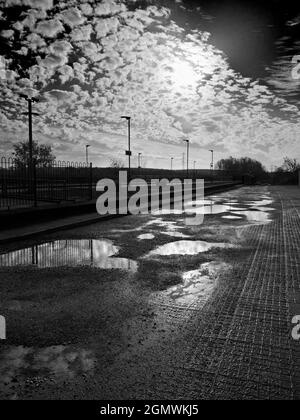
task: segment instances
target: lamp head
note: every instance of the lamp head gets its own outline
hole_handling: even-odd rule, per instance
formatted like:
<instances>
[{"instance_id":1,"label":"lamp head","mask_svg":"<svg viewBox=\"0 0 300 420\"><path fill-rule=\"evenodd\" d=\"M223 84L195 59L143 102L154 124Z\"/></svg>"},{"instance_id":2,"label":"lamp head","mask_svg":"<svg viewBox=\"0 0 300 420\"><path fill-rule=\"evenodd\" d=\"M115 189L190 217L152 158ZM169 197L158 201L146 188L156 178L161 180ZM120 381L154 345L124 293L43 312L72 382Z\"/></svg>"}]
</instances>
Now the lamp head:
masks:
<instances>
[{"instance_id":1,"label":"lamp head","mask_svg":"<svg viewBox=\"0 0 300 420\"><path fill-rule=\"evenodd\" d=\"M22 94L19 96L27 101L30 101L34 103L38 103L39 101L39 99L37 98L27 96L29 95Z\"/></svg>"}]
</instances>

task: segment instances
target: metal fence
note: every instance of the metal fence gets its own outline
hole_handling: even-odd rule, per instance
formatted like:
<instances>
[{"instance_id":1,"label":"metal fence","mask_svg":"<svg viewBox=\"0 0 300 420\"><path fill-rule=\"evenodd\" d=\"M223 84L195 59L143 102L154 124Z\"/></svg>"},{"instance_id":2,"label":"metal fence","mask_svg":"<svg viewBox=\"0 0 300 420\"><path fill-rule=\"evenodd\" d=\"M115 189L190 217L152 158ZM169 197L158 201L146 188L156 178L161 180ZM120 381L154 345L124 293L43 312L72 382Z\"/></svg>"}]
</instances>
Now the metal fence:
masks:
<instances>
[{"instance_id":1,"label":"metal fence","mask_svg":"<svg viewBox=\"0 0 300 420\"><path fill-rule=\"evenodd\" d=\"M44 206L48 204L58 204L67 202L87 201L93 199L93 170L92 165L88 165L84 163L68 162L57 161L48 166L38 165L34 165L30 167L26 165L21 165L12 158L0 158L0 210L7 210L19 208L30 207Z\"/></svg>"},{"instance_id":2,"label":"metal fence","mask_svg":"<svg viewBox=\"0 0 300 420\"><path fill-rule=\"evenodd\" d=\"M105 178L114 179L118 185L120 168L94 168L91 164L72 162L56 161L47 166L43 165L34 165L31 167L27 165L20 165L17 161L12 158L6 158L4 157L0 159L0 211L4 211L21 208L41 207L54 204L59 205L67 203L85 202L97 198L96 186L96 182L101 179ZM137 178L141 178L150 183L152 179L159 179L163 178L170 179L178 178L182 180L187 177L187 171L174 171L158 169L142 169L132 168L130 179ZM241 179L241 175L222 171L200 170L190 170L188 176L194 179L205 179L205 183L219 183L238 181Z\"/></svg>"}]
</instances>

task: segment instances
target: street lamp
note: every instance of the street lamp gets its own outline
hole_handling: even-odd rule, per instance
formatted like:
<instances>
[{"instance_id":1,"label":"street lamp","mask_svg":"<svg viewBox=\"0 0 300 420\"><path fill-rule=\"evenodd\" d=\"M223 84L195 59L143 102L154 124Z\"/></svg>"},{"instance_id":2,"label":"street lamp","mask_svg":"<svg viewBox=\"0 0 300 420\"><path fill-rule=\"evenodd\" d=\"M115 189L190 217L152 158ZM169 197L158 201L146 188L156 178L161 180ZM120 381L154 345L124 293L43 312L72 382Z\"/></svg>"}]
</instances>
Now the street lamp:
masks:
<instances>
[{"instance_id":1,"label":"street lamp","mask_svg":"<svg viewBox=\"0 0 300 420\"><path fill-rule=\"evenodd\" d=\"M189 152L190 140L186 139L182 140L187 143L187 177L189 174Z\"/></svg>"},{"instance_id":2,"label":"street lamp","mask_svg":"<svg viewBox=\"0 0 300 420\"><path fill-rule=\"evenodd\" d=\"M37 113L33 113L32 110L32 104L40 101L36 98L31 98L26 95L21 95L21 97L27 101L28 105L28 112L22 114L24 115L28 115L29 127L29 167L32 172L33 164L33 133L32 120L32 116L39 116L39 114Z\"/></svg>"},{"instance_id":3,"label":"street lamp","mask_svg":"<svg viewBox=\"0 0 300 420\"><path fill-rule=\"evenodd\" d=\"M90 145L86 145L86 163L88 166L89 162L89 157L88 150L91 146Z\"/></svg>"},{"instance_id":4,"label":"street lamp","mask_svg":"<svg viewBox=\"0 0 300 420\"><path fill-rule=\"evenodd\" d=\"M212 183L213 181L213 177L214 163L214 150L209 150L212 154L211 167L212 179Z\"/></svg>"},{"instance_id":5,"label":"street lamp","mask_svg":"<svg viewBox=\"0 0 300 420\"><path fill-rule=\"evenodd\" d=\"M33 191L34 201L34 205L36 208L37 204L37 188L36 175L35 164L33 158L33 128L32 117L35 116L39 116L39 114L37 113L32 112L32 104L40 101L36 98L27 96L28 95L19 95L28 102L28 112L22 114L24 115L28 115L29 129L29 160L28 164L29 174L29 184L30 184L29 188L32 193Z\"/></svg>"},{"instance_id":6,"label":"street lamp","mask_svg":"<svg viewBox=\"0 0 300 420\"><path fill-rule=\"evenodd\" d=\"M139 153L138 156L138 164L139 170L141 168L142 160L142 153Z\"/></svg>"},{"instance_id":7,"label":"street lamp","mask_svg":"<svg viewBox=\"0 0 300 420\"><path fill-rule=\"evenodd\" d=\"M214 167L214 150L208 150L212 153L211 168L212 170Z\"/></svg>"},{"instance_id":8,"label":"street lamp","mask_svg":"<svg viewBox=\"0 0 300 420\"><path fill-rule=\"evenodd\" d=\"M131 164L131 158L132 154L131 149L131 117L129 116L122 116L121 119L123 119L127 120L128 124L128 149L126 152L126 156L128 156L128 162L129 176L130 178Z\"/></svg>"},{"instance_id":9,"label":"street lamp","mask_svg":"<svg viewBox=\"0 0 300 420\"><path fill-rule=\"evenodd\" d=\"M173 170L173 163L174 159L175 158L171 157L171 170Z\"/></svg>"}]
</instances>

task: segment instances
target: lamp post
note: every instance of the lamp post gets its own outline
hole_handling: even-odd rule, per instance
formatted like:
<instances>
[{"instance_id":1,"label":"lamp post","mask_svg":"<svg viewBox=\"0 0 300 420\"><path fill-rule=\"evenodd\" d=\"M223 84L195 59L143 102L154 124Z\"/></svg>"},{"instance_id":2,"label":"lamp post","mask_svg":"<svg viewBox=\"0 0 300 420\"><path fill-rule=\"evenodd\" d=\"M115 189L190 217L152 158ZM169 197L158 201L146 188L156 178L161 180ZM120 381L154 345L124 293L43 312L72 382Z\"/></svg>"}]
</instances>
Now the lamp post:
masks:
<instances>
[{"instance_id":1,"label":"lamp post","mask_svg":"<svg viewBox=\"0 0 300 420\"><path fill-rule=\"evenodd\" d=\"M27 101L28 105L28 112L22 114L24 115L28 115L29 129L29 167L32 171L33 165L33 131L32 116L39 116L39 114L37 113L33 113L32 110L32 104L40 101L36 98L31 98L26 95L21 95L21 97Z\"/></svg>"},{"instance_id":2,"label":"lamp post","mask_svg":"<svg viewBox=\"0 0 300 420\"><path fill-rule=\"evenodd\" d=\"M213 181L213 177L214 163L214 150L210 150L210 151L212 155L211 166L210 164L211 168L212 178L212 183Z\"/></svg>"},{"instance_id":3,"label":"lamp post","mask_svg":"<svg viewBox=\"0 0 300 420\"><path fill-rule=\"evenodd\" d=\"M132 154L131 149L131 117L129 116L122 116L121 119L123 119L127 120L128 124L128 151L127 149L126 154L128 157L128 161L129 177L130 179L131 165L131 158Z\"/></svg>"},{"instance_id":4,"label":"lamp post","mask_svg":"<svg viewBox=\"0 0 300 420\"><path fill-rule=\"evenodd\" d=\"M88 166L89 162L89 155L88 151L91 146L90 145L86 145L86 163Z\"/></svg>"},{"instance_id":5,"label":"lamp post","mask_svg":"<svg viewBox=\"0 0 300 420\"><path fill-rule=\"evenodd\" d=\"M141 168L142 164L142 153L139 153L138 156L138 164L139 170Z\"/></svg>"},{"instance_id":6,"label":"lamp post","mask_svg":"<svg viewBox=\"0 0 300 420\"><path fill-rule=\"evenodd\" d=\"M173 169L173 163L174 159L175 158L171 157L171 172Z\"/></svg>"},{"instance_id":7,"label":"lamp post","mask_svg":"<svg viewBox=\"0 0 300 420\"><path fill-rule=\"evenodd\" d=\"M186 139L183 141L186 142L187 146L187 176L189 176L189 152L190 140Z\"/></svg>"},{"instance_id":8,"label":"lamp post","mask_svg":"<svg viewBox=\"0 0 300 420\"><path fill-rule=\"evenodd\" d=\"M28 105L28 112L22 114L24 115L28 115L29 131L29 160L28 164L29 174L29 188L32 193L33 191L34 201L34 205L36 208L37 204L37 191L36 178L35 163L33 157L33 128L32 117L35 116L39 116L39 114L32 111L32 104L40 101L36 98L27 96L28 95L21 95L21 97L27 101Z\"/></svg>"}]
</instances>

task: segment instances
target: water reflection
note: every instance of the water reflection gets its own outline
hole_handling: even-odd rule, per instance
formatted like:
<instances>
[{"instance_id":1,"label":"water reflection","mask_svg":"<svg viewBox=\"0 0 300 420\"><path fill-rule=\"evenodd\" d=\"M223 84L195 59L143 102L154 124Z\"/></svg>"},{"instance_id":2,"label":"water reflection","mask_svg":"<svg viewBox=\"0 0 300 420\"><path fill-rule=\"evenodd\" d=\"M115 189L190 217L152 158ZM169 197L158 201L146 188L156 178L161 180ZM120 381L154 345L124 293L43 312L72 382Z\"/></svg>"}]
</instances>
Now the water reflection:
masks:
<instances>
[{"instance_id":1,"label":"water reflection","mask_svg":"<svg viewBox=\"0 0 300 420\"><path fill-rule=\"evenodd\" d=\"M149 253L148 256L155 256L159 255L159 256L182 255L195 255L206 252L214 248L221 248L225 249L230 248L236 248L236 246L228 243L210 243L202 241L179 241L170 243L157 248Z\"/></svg>"},{"instance_id":2,"label":"water reflection","mask_svg":"<svg viewBox=\"0 0 300 420\"><path fill-rule=\"evenodd\" d=\"M264 224L272 222L272 220L270 217L269 213L261 211L241 211L239 212L232 212L235 214L241 216L245 216L249 222L263 223Z\"/></svg>"},{"instance_id":3,"label":"water reflection","mask_svg":"<svg viewBox=\"0 0 300 420\"><path fill-rule=\"evenodd\" d=\"M185 304L191 303L195 299L199 300L203 303L207 301L216 287L219 275L223 273L231 267L225 263L213 262L202 264L200 269L187 272L182 275L183 283L168 289L164 294L178 303Z\"/></svg>"},{"instance_id":4,"label":"water reflection","mask_svg":"<svg viewBox=\"0 0 300 420\"><path fill-rule=\"evenodd\" d=\"M223 219L234 220L242 220L242 217L238 216L228 215L226 216L222 216Z\"/></svg>"},{"instance_id":5,"label":"water reflection","mask_svg":"<svg viewBox=\"0 0 300 420\"><path fill-rule=\"evenodd\" d=\"M182 233L180 232L173 231L175 232L169 231L171 232L163 232L163 234L171 237L180 238L190 238L190 236Z\"/></svg>"},{"instance_id":6,"label":"water reflection","mask_svg":"<svg viewBox=\"0 0 300 420\"><path fill-rule=\"evenodd\" d=\"M27 266L36 266L39 268L52 268L66 266L87 266L104 269L117 269L134 272L137 272L137 263L131 260L122 258L110 258L119 252L119 248L114 245L111 240L61 240L32 246L32 247L0 255L0 267Z\"/></svg>"},{"instance_id":7,"label":"water reflection","mask_svg":"<svg viewBox=\"0 0 300 420\"><path fill-rule=\"evenodd\" d=\"M68 347L60 345L41 349L27 348L22 346L16 347L11 347L1 352L0 369L0 383L8 384L16 377L24 374L28 377L36 375L53 375L57 378L72 378L80 374L90 372L94 369L96 360L93 353L84 349L74 349L68 345Z\"/></svg>"},{"instance_id":8,"label":"water reflection","mask_svg":"<svg viewBox=\"0 0 300 420\"><path fill-rule=\"evenodd\" d=\"M141 240L152 240L156 237L152 234L142 234L138 236L138 239Z\"/></svg>"},{"instance_id":9,"label":"water reflection","mask_svg":"<svg viewBox=\"0 0 300 420\"><path fill-rule=\"evenodd\" d=\"M247 204L253 207L254 206L260 207L264 206L268 206L273 203L274 203L274 200L270 199L261 199L263 200L259 200L251 201L247 202Z\"/></svg>"}]
</instances>

